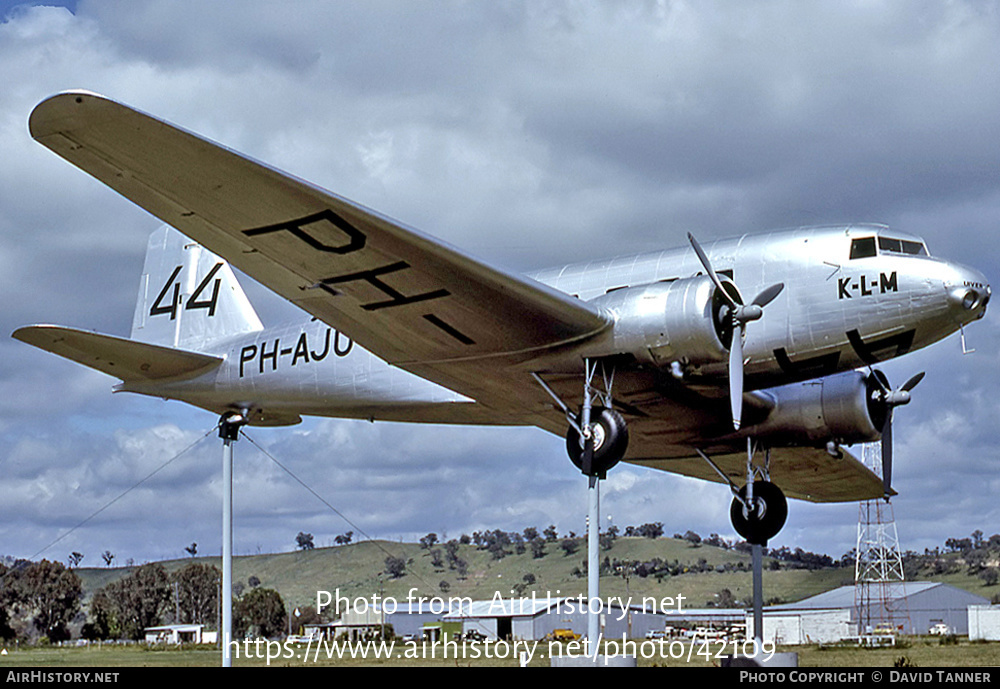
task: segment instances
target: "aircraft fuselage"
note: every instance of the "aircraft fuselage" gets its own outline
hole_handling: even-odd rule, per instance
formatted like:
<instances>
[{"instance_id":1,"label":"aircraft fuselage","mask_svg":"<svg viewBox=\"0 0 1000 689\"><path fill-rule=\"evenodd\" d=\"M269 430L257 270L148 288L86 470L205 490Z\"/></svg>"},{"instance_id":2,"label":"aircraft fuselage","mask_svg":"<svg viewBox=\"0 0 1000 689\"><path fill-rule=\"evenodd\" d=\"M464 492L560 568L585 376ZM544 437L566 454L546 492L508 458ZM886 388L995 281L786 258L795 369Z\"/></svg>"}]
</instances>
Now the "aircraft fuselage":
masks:
<instances>
[{"instance_id":1,"label":"aircraft fuselage","mask_svg":"<svg viewBox=\"0 0 1000 689\"><path fill-rule=\"evenodd\" d=\"M758 324L748 329L745 347L747 390L767 388L830 375L890 359L938 341L984 315L991 290L979 272L927 255L921 241L877 226L858 226L831 228L807 228L719 241L705 247L718 272L730 278L746 298L771 283L784 282L785 288ZM470 399L385 362L353 343L346 334L314 319L216 342L205 352L224 358L223 364L210 373L193 379L123 386L123 390L184 400L201 407L259 407L278 414L286 409L314 415L444 423L512 423L511 419L490 414ZM691 248L685 248L562 267L533 274L531 278L606 308L617 321L616 296L644 285L664 285L701 275L701 267ZM658 342L656 332L644 352L616 351L616 328L544 362L545 370L574 369L583 356L637 355L639 363L670 366L670 333ZM724 348L716 342L717 357L695 364L677 359L682 380L694 385L719 384L726 375ZM881 238L908 242L909 254L875 248ZM664 306L655 293L636 297L655 316ZM711 314L693 313L692 318L709 318Z\"/></svg>"}]
</instances>

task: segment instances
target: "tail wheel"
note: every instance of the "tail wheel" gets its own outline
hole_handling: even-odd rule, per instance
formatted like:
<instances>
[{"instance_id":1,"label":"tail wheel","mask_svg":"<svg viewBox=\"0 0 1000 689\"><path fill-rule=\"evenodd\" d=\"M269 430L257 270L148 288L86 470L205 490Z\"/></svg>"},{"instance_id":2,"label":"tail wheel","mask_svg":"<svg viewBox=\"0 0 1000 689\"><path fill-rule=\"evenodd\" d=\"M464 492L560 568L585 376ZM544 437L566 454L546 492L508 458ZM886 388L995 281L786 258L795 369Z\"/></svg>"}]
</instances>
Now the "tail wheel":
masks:
<instances>
[{"instance_id":1,"label":"tail wheel","mask_svg":"<svg viewBox=\"0 0 1000 689\"><path fill-rule=\"evenodd\" d=\"M753 510L745 508L746 496L746 486L740 489L738 498L734 498L730 509L731 520L735 529L747 542L757 545L766 545L767 541L779 533L787 518L787 501L781 490L775 484L765 481L753 481Z\"/></svg>"},{"instance_id":2,"label":"tail wheel","mask_svg":"<svg viewBox=\"0 0 1000 689\"><path fill-rule=\"evenodd\" d=\"M602 477L624 457L628 443L628 434L626 422L620 413L612 409L601 407L594 407L591 412L591 419L594 436L594 448L589 475ZM571 460L577 468L583 470L583 458L584 450L580 435L576 428L570 426L567 435L567 451Z\"/></svg>"}]
</instances>

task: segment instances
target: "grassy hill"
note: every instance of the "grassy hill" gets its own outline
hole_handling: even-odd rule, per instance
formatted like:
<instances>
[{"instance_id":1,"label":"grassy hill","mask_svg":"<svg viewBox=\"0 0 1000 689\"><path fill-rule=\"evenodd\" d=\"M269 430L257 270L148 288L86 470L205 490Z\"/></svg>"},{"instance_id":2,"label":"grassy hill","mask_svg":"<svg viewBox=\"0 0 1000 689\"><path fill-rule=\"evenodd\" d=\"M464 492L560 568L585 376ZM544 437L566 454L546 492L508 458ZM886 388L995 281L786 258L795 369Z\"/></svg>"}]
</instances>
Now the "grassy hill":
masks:
<instances>
[{"instance_id":1,"label":"grassy hill","mask_svg":"<svg viewBox=\"0 0 1000 689\"><path fill-rule=\"evenodd\" d=\"M338 592L351 600L379 596L403 602L414 588L413 596L492 599L498 592L507 599L516 585L522 584L525 596L586 594L586 541L579 538L580 550L567 556L556 541L548 544L544 558L533 558L530 549L522 554L510 554L498 560L486 550L470 545L460 545L457 555L468 564L464 578L448 566L434 567L430 550L413 543L370 541L342 546L284 553L234 557L234 581L248 588L252 576L264 587L276 589L290 606L315 605L318 591ZM602 597L631 595L635 601L647 596L658 598L684 596L684 608L715 606L720 592L727 589L736 600L751 599L750 556L738 551L671 538L618 537L609 549L600 551L600 559L642 562L657 559L676 564L679 574L656 577L631 575L628 581L617 575L601 576ZM812 570L788 568L788 563L773 564L772 558L764 558L764 600L796 601L854 581L853 567L830 567ZM997 585L989 586L976 576L953 572L919 577L923 580L941 581L990 599L1000 590ZM87 595L129 572L130 568L77 568ZM161 562L170 573L196 561L221 567L219 557L196 557ZM395 579L383 574L389 555L406 561L405 574ZM525 575L533 576L533 584L525 585Z\"/></svg>"},{"instance_id":2,"label":"grassy hill","mask_svg":"<svg viewBox=\"0 0 1000 689\"><path fill-rule=\"evenodd\" d=\"M567 556L556 541L548 544L545 557L535 559L529 551L496 559L487 551L471 545L460 545L457 555L467 563L467 574L461 578L454 569L433 566L430 550L413 543L371 541L329 548L234 558L234 581L248 587L248 580L255 576L263 587L276 589L290 605L316 604L317 591L338 592L351 599L380 595L402 601L415 589L413 596L491 598L498 592L508 598L514 585L524 584L526 575L534 576L533 583L524 587L524 596L575 595L586 593L585 541L580 538L580 550ZM746 570L722 572L704 571L645 578L633 575L627 580L611 574L600 579L603 596L684 596L684 607L703 607L715 603L718 593L726 588L738 599L749 599L751 589L750 556L731 550L705 545L694 547L686 541L670 538L618 538L610 549L600 551L601 560L649 561L655 558L676 563L683 569L728 568ZM854 576L851 570L835 568L812 571L783 569L770 571L770 559L765 557L764 598L794 601L838 586ZM131 568L77 568L87 594L127 574ZM161 562L170 573L195 561L220 566L219 557L195 557ZM395 579L383 574L388 556L401 558L407 562L404 575ZM445 581L447 593L440 586Z\"/></svg>"}]
</instances>

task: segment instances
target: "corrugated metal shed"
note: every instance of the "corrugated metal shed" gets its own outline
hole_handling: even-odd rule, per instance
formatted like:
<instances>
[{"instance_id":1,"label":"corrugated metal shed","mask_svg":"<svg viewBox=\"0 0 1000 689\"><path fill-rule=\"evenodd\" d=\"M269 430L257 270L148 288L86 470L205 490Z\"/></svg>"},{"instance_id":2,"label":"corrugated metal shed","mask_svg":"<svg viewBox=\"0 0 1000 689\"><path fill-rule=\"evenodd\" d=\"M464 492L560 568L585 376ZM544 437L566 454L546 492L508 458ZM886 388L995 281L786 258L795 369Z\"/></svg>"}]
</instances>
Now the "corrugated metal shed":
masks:
<instances>
[{"instance_id":1,"label":"corrugated metal shed","mask_svg":"<svg viewBox=\"0 0 1000 689\"><path fill-rule=\"evenodd\" d=\"M968 608L972 605L986 605L990 602L982 597L944 583L928 582L906 582L897 586L901 592L890 604L892 610L908 614L911 626L903 631L909 634L926 634L932 625L946 623L955 634L968 634ZM851 623L857 625L855 606L855 587L844 586L795 603L768 608L769 611L813 610L832 609L851 610Z\"/></svg>"}]
</instances>

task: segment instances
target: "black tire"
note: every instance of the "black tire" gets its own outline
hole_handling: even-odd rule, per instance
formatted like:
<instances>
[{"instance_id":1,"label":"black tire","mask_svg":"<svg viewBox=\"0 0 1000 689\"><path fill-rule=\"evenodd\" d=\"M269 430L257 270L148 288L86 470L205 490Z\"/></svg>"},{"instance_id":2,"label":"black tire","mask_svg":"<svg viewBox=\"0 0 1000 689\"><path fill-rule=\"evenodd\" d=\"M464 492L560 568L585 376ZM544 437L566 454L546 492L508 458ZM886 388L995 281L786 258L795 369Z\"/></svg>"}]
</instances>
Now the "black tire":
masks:
<instances>
[{"instance_id":1,"label":"black tire","mask_svg":"<svg viewBox=\"0 0 1000 689\"><path fill-rule=\"evenodd\" d=\"M589 475L604 478L607 472L623 458L627 449L628 441L627 425L621 414L612 409L601 407L593 407L591 413L591 421L595 428L595 445ZM570 426L567 435L567 451L571 460L577 468L583 471L583 450L580 440L580 435L574 427Z\"/></svg>"},{"instance_id":2,"label":"black tire","mask_svg":"<svg viewBox=\"0 0 1000 689\"><path fill-rule=\"evenodd\" d=\"M767 541L779 533L787 518L787 501L781 490L775 484L765 481L754 481L753 488L755 509L751 515L745 514L744 503L734 497L730 511L731 521L736 531L751 544L766 545ZM746 485L740 491L740 498L746 498Z\"/></svg>"}]
</instances>

